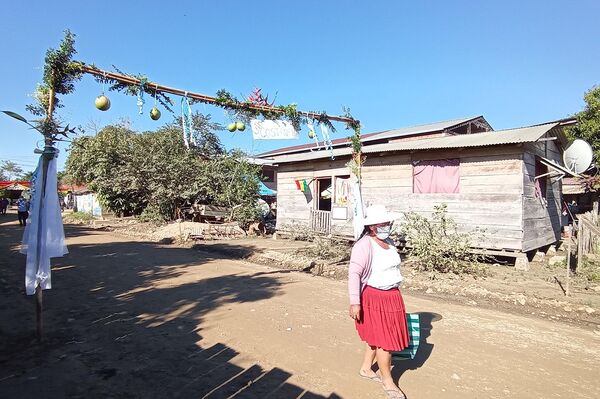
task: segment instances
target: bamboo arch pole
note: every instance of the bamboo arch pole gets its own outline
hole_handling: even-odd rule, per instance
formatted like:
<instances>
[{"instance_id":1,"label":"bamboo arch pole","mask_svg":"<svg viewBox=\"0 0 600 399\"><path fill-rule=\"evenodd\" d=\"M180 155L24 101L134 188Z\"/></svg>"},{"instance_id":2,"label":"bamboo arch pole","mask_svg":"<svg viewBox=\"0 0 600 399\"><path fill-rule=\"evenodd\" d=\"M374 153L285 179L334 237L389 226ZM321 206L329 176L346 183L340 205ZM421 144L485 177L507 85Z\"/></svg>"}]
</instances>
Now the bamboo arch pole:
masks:
<instances>
[{"instance_id":1,"label":"bamboo arch pole","mask_svg":"<svg viewBox=\"0 0 600 399\"><path fill-rule=\"evenodd\" d=\"M157 83L148 81L144 83L160 92L181 96L186 96L204 103L210 104L221 105L215 97L199 93L187 91L162 85ZM82 72L103 78L114 80L123 83L139 86L142 82L137 78L118 73L106 71L81 63L78 64ZM311 118L317 119L321 117L326 116L329 120L334 121L359 124L358 120L349 117L341 116L336 116L305 111L298 111L298 114ZM244 104L238 108L244 109L250 109L258 111L265 111L283 114L285 112L277 107L252 104Z\"/></svg>"}]
</instances>

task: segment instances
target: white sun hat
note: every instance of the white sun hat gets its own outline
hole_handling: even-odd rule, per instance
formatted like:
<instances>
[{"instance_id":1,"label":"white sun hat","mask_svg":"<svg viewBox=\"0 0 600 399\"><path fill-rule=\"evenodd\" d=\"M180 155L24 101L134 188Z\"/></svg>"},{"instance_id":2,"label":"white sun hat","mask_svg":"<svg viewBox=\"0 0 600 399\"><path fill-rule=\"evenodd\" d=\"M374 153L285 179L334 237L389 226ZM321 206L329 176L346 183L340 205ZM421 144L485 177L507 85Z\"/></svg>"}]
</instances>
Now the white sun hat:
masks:
<instances>
[{"instance_id":1,"label":"white sun hat","mask_svg":"<svg viewBox=\"0 0 600 399\"><path fill-rule=\"evenodd\" d=\"M367 207L365 211L365 217L363 223L365 226L378 224L383 223L391 222L398 218L399 215L392 213L388 212L383 205L372 205Z\"/></svg>"}]
</instances>

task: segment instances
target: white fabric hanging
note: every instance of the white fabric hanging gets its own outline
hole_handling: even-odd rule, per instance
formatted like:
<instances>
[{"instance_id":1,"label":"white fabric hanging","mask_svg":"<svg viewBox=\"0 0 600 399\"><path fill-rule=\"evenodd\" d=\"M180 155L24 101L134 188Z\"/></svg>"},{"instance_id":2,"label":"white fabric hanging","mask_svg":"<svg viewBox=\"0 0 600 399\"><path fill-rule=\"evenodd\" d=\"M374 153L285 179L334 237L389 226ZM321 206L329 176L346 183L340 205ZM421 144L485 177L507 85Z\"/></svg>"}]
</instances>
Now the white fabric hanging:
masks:
<instances>
[{"instance_id":1,"label":"white fabric hanging","mask_svg":"<svg viewBox=\"0 0 600 399\"><path fill-rule=\"evenodd\" d=\"M364 212L359 179L355 176L353 176L352 190L353 202L353 224L354 240L358 239L362 233L364 229Z\"/></svg>"},{"instance_id":2,"label":"white fabric hanging","mask_svg":"<svg viewBox=\"0 0 600 399\"><path fill-rule=\"evenodd\" d=\"M25 286L27 295L33 295L38 285L43 289L51 289L51 276L50 259L54 257L61 257L68 252L65 241L57 188L57 152L49 162L45 190L42 189L42 176L43 154L40 158L32 183L32 195L30 207L30 215L25 228L20 252L27 255L26 264ZM45 196L42 201L42 193L45 191Z\"/></svg>"}]
</instances>

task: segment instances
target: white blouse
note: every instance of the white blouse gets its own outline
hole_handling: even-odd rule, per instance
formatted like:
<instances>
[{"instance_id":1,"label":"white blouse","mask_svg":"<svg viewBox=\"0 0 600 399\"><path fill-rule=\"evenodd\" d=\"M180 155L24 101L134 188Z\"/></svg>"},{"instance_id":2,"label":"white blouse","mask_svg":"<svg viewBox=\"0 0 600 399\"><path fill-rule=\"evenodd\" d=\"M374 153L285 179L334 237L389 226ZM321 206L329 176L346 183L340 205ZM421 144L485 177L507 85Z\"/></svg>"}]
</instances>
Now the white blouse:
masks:
<instances>
[{"instance_id":1,"label":"white blouse","mask_svg":"<svg viewBox=\"0 0 600 399\"><path fill-rule=\"evenodd\" d=\"M396 248L392 245L389 245L388 249L384 249L371 238L372 254L372 268L371 273L367 281L367 285L377 289L386 290L397 288L403 280L403 278L400 272L400 266L401 260Z\"/></svg>"}]
</instances>

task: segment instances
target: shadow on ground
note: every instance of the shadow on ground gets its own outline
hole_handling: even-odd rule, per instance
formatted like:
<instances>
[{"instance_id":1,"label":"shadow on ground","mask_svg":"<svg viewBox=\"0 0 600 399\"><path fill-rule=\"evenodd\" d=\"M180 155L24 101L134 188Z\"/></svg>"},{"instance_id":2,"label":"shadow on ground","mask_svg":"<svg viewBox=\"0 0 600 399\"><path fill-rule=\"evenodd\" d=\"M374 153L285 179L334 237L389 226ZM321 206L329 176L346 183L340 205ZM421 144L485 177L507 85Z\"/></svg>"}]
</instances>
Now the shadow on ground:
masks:
<instances>
[{"instance_id":1,"label":"shadow on ground","mask_svg":"<svg viewBox=\"0 0 600 399\"><path fill-rule=\"evenodd\" d=\"M53 289L44 293L45 341L38 345L33 338L35 316L32 297L25 297L23 286L25 257L15 251L22 232L18 225L3 223L0 228L0 390L4 397L17 398L43 397L162 398L169 397L196 398L325 398L288 382L292 374L279 368L265 369L257 363L243 369L232 361L241 354L221 343L203 346L201 334L206 313L215 309L226 310L229 305L264 300L279 294L281 283L273 276L278 272L237 275L203 274L202 269L215 267L208 263L215 258L206 253L136 241L70 245L68 256L53 261ZM67 237L98 233L84 228L71 226L66 229ZM335 393L328 398L339 398Z\"/></svg>"},{"instance_id":2,"label":"shadow on ground","mask_svg":"<svg viewBox=\"0 0 600 399\"><path fill-rule=\"evenodd\" d=\"M420 339L419 346L414 359L404 360L395 360L393 363L392 375L394 380L399 382L401 388L403 382L399 381L405 372L409 370L415 370L423 366L430 356L434 349L434 345L426 341L430 337L432 328L433 328L432 323L437 322L443 318L440 314L429 312L413 312L419 315L420 333Z\"/></svg>"}]
</instances>

